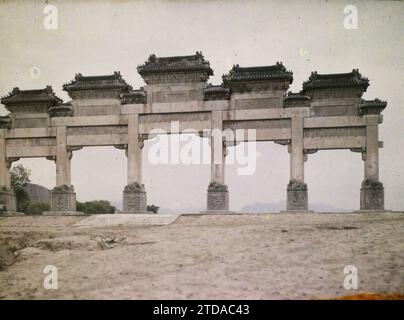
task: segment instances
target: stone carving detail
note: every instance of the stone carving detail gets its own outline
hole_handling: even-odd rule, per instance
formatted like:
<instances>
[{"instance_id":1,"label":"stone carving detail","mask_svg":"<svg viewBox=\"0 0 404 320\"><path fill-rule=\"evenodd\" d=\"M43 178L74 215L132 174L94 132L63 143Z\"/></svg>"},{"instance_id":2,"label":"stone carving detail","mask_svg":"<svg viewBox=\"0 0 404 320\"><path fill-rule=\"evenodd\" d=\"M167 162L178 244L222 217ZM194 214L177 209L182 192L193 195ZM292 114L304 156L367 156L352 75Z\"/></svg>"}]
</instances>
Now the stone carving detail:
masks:
<instances>
[{"instance_id":1,"label":"stone carving detail","mask_svg":"<svg viewBox=\"0 0 404 320\"><path fill-rule=\"evenodd\" d=\"M227 185L221 184L217 182L211 182L208 187L208 192L228 192L228 188Z\"/></svg>"},{"instance_id":2,"label":"stone carving detail","mask_svg":"<svg viewBox=\"0 0 404 320\"><path fill-rule=\"evenodd\" d=\"M16 200L14 192L10 189L5 186L0 186L0 213L3 212L15 212L16 210Z\"/></svg>"},{"instance_id":3,"label":"stone carving detail","mask_svg":"<svg viewBox=\"0 0 404 320\"><path fill-rule=\"evenodd\" d=\"M10 129L11 127L11 119L9 115L5 116L0 116L0 129Z\"/></svg>"},{"instance_id":4,"label":"stone carving detail","mask_svg":"<svg viewBox=\"0 0 404 320\"><path fill-rule=\"evenodd\" d=\"M207 210L229 210L229 200L228 189L227 185L222 184L215 182L211 182L208 187L207 206Z\"/></svg>"},{"instance_id":5,"label":"stone carving detail","mask_svg":"<svg viewBox=\"0 0 404 320\"><path fill-rule=\"evenodd\" d=\"M288 183L287 190L290 191L297 191L295 190L302 191L307 191L307 184L303 182L300 182L296 180L290 180L289 185Z\"/></svg>"},{"instance_id":6,"label":"stone carving detail","mask_svg":"<svg viewBox=\"0 0 404 320\"><path fill-rule=\"evenodd\" d=\"M123 212L147 212L147 201L145 189L143 184L135 182L125 186L123 193Z\"/></svg>"},{"instance_id":7,"label":"stone carving detail","mask_svg":"<svg viewBox=\"0 0 404 320\"><path fill-rule=\"evenodd\" d=\"M364 127L350 127L348 128L305 128L304 131L304 137L307 138L317 138L338 137L361 137L366 136L366 128Z\"/></svg>"},{"instance_id":8,"label":"stone carving detail","mask_svg":"<svg viewBox=\"0 0 404 320\"><path fill-rule=\"evenodd\" d=\"M69 117L73 116L73 108L70 102L68 103L62 104L54 106L49 108L48 112L51 117Z\"/></svg>"},{"instance_id":9,"label":"stone carving detail","mask_svg":"<svg viewBox=\"0 0 404 320\"><path fill-rule=\"evenodd\" d=\"M68 133L68 135L72 136L89 135L117 135L126 134L128 133L127 128L126 126L94 126L90 127L79 126L75 127L71 127L67 129Z\"/></svg>"},{"instance_id":10,"label":"stone carving detail","mask_svg":"<svg viewBox=\"0 0 404 320\"><path fill-rule=\"evenodd\" d=\"M143 184L140 184L136 182L130 184L126 186L125 185L124 192L127 193L145 193L145 189Z\"/></svg>"},{"instance_id":11,"label":"stone carving detail","mask_svg":"<svg viewBox=\"0 0 404 320\"><path fill-rule=\"evenodd\" d=\"M308 210L308 203L307 184L303 182L300 182L295 180L291 180L288 185L287 188L287 210Z\"/></svg>"},{"instance_id":12,"label":"stone carving detail","mask_svg":"<svg viewBox=\"0 0 404 320\"><path fill-rule=\"evenodd\" d=\"M62 186L57 186L53 188L52 192L57 193L74 192L74 187L71 185L60 185Z\"/></svg>"},{"instance_id":13,"label":"stone carving detail","mask_svg":"<svg viewBox=\"0 0 404 320\"><path fill-rule=\"evenodd\" d=\"M51 211L59 211L72 212L76 211L76 196L74 191L74 187L71 185L63 185L59 186L55 186L51 192Z\"/></svg>"},{"instance_id":14,"label":"stone carving detail","mask_svg":"<svg viewBox=\"0 0 404 320\"><path fill-rule=\"evenodd\" d=\"M362 183L361 188L361 193L360 210L384 210L384 187L382 182L369 179L365 179Z\"/></svg>"},{"instance_id":15,"label":"stone carving detail","mask_svg":"<svg viewBox=\"0 0 404 320\"><path fill-rule=\"evenodd\" d=\"M7 146L26 147L47 146L55 146L56 144L56 138L50 137L43 137L39 138L19 138L7 139Z\"/></svg>"}]
</instances>

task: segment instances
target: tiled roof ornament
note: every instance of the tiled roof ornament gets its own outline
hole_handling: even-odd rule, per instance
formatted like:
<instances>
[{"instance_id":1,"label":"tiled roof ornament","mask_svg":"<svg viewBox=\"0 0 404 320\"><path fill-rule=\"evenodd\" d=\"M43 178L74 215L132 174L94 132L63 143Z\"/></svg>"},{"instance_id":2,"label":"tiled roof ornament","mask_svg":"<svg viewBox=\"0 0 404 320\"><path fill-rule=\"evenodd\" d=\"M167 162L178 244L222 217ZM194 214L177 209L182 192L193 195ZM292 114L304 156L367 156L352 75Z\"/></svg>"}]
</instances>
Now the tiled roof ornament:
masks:
<instances>
[{"instance_id":1,"label":"tiled roof ornament","mask_svg":"<svg viewBox=\"0 0 404 320\"><path fill-rule=\"evenodd\" d=\"M303 90L307 91L319 89L334 89L351 88L358 89L361 93L365 92L369 84L368 78L362 76L358 69L354 69L348 73L320 74L316 71L312 72L308 80L303 83Z\"/></svg>"},{"instance_id":2,"label":"tiled roof ornament","mask_svg":"<svg viewBox=\"0 0 404 320\"><path fill-rule=\"evenodd\" d=\"M377 98L373 100L362 100L360 104L359 105L359 113L360 115L371 114L376 115L374 114L379 114L386 108L387 104L388 103Z\"/></svg>"},{"instance_id":3,"label":"tiled roof ornament","mask_svg":"<svg viewBox=\"0 0 404 320\"><path fill-rule=\"evenodd\" d=\"M151 54L148 59L144 64L138 65L137 70L147 84L162 83L187 82L206 82L210 75L213 75L213 71L210 67L209 61L205 60L202 52L198 51L194 55L182 56L178 56L158 57L154 54Z\"/></svg>"},{"instance_id":4,"label":"tiled roof ornament","mask_svg":"<svg viewBox=\"0 0 404 320\"><path fill-rule=\"evenodd\" d=\"M71 97L71 92L80 91L91 90L95 90L112 91L110 90L118 91L118 97L120 93L131 91L132 88L122 77L121 73L118 71L114 71L114 73L109 75L88 76L84 76L80 73L75 74L75 79L63 85L63 90L68 92Z\"/></svg>"},{"instance_id":5,"label":"tiled roof ornament","mask_svg":"<svg viewBox=\"0 0 404 320\"><path fill-rule=\"evenodd\" d=\"M21 90L17 87L13 88L13 89L8 95L1 98L1 103L4 104L7 110L13 113L27 113L29 109L31 113L34 112L42 113L47 112L50 107L54 106L63 102L60 98L56 96L51 86L47 86L43 89L25 90Z\"/></svg>"},{"instance_id":6,"label":"tiled roof ornament","mask_svg":"<svg viewBox=\"0 0 404 320\"><path fill-rule=\"evenodd\" d=\"M236 92L262 91L265 90L287 90L293 81L293 73L285 68L282 63L278 61L275 65L252 67L241 67L237 64L233 65L233 68L226 74L222 75L223 82L225 86L230 88Z\"/></svg>"}]
</instances>

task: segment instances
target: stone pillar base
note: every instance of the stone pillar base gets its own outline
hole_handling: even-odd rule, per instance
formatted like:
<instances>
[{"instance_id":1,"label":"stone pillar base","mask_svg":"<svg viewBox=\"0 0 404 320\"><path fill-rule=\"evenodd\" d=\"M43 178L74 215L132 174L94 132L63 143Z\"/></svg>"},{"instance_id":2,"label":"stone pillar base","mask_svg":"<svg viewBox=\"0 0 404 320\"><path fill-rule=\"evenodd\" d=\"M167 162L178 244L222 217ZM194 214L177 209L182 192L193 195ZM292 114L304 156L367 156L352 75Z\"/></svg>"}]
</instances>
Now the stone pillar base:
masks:
<instances>
[{"instance_id":1,"label":"stone pillar base","mask_svg":"<svg viewBox=\"0 0 404 320\"><path fill-rule=\"evenodd\" d=\"M24 215L24 213L18 212L17 211L16 204L16 200L15 193L11 190L3 186L1 187L0 188L0 214L15 215Z\"/></svg>"},{"instance_id":2,"label":"stone pillar base","mask_svg":"<svg viewBox=\"0 0 404 320\"><path fill-rule=\"evenodd\" d=\"M297 212L308 211L308 197L307 184L303 182L299 182L291 179L287 187L287 201L286 212Z\"/></svg>"},{"instance_id":3,"label":"stone pillar base","mask_svg":"<svg viewBox=\"0 0 404 320\"><path fill-rule=\"evenodd\" d=\"M374 211L379 210L384 211L384 188L382 183L378 181L374 181L369 179L365 179L362 183L361 187L360 206L360 211Z\"/></svg>"},{"instance_id":4,"label":"stone pillar base","mask_svg":"<svg viewBox=\"0 0 404 320\"><path fill-rule=\"evenodd\" d=\"M82 213L76 211L76 195L73 186L64 185L58 186L53 189L50 194L50 202L51 210L49 211L43 212L43 215L81 215Z\"/></svg>"},{"instance_id":5,"label":"stone pillar base","mask_svg":"<svg viewBox=\"0 0 404 320\"><path fill-rule=\"evenodd\" d=\"M124 188L123 195L123 210L119 213L127 213L142 214L146 213L153 214L147 211L147 198L144 186L136 182L128 185Z\"/></svg>"},{"instance_id":6,"label":"stone pillar base","mask_svg":"<svg viewBox=\"0 0 404 320\"><path fill-rule=\"evenodd\" d=\"M218 182L211 182L208 187L207 194L207 211L213 211L217 212L218 211L222 211L229 212L229 198L228 189L226 185L217 183Z\"/></svg>"}]
</instances>

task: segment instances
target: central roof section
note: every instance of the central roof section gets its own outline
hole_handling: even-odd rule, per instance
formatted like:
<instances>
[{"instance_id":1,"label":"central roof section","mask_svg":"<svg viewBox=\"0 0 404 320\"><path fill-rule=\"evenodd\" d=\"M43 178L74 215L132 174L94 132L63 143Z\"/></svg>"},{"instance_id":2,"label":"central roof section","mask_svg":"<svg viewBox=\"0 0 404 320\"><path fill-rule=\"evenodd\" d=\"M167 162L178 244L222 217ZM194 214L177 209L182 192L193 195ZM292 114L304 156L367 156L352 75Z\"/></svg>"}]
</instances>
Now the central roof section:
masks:
<instances>
[{"instance_id":1,"label":"central roof section","mask_svg":"<svg viewBox=\"0 0 404 320\"><path fill-rule=\"evenodd\" d=\"M197 52L193 55L165 57L158 57L154 54L150 55L147 61L143 64L138 66L137 70L147 84L151 84L177 82L206 82L211 75L213 75L213 70L211 69L209 61L205 60L201 52Z\"/></svg>"}]
</instances>

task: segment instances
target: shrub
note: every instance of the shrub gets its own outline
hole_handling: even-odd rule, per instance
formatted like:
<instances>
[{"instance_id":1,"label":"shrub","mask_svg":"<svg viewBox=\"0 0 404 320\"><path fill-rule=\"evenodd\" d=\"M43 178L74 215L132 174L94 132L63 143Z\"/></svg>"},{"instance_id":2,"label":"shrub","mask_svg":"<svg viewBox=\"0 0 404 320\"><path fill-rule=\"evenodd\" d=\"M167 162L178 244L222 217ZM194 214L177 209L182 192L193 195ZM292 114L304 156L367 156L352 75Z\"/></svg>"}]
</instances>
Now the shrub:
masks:
<instances>
[{"instance_id":1,"label":"shrub","mask_svg":"<svg viewBox=\"0 0 404 320\"><path fill-rule=\"evenodd\" d=\"M24 189L18 188L19 189L15 189L15 193L17 205L17 211L19 212L23 212L25 213L31 201L30 196Z\"/></svg>"},{"instance_id":2,"label":"shrub","mask_svg":"<svg viewBox=\"0 0 404 320\"><path fill-rule=\"evenodd\" d=\"M41 215L44 211L48 211L50 210L50 206L48 203L42 202L32 202L34 203L30 203L26 209L25 213L33 215Z\"/></svg>"},{"instance_id":3,"label":"shrub","mask_svg":"<svg viewBox=\"0 0 404 320\"><path fill-rule=\"evenodd\" d=\"M159 209L159 207L154 205L148 205L147 207L147 211L152 212L155 214L157 214Z\"/></svg>"},{"instance_id":4,"label":"shrub","mask_svg":"<svg viewBox=\"0 0 404 320\"><path fill-rule=\"evenodd\" d=\"M82 202L78 202L77 200L77 211L82 212L86 214L107 214L114 213L116 209L114 206L112 206L110 202L105 200L93 200L95 201Z\"/></svg>"}]
</instances>

